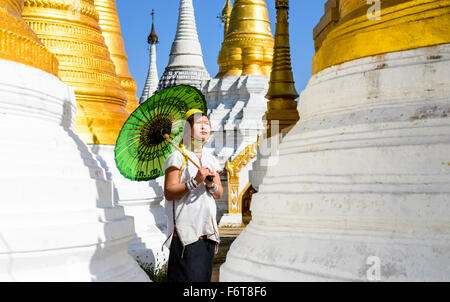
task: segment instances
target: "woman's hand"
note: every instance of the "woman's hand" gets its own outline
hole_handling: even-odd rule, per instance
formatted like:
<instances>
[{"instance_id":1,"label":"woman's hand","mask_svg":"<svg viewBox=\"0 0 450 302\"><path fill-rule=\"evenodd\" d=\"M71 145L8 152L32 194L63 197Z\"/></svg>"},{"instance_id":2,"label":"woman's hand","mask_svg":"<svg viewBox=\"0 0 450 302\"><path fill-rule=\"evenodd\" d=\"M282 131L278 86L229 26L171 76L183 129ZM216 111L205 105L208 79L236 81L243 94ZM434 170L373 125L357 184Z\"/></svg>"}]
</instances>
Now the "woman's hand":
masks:
<instances>
[{"instance_id":1,"label":"woman's hand","mask_svg":"<svg viewBox=\"0 0 450 302\"><path fill-rule=\"evenodd\" d=\"M211 176L212 181L209 181L206 177L205 179L205 183L207 188L209 188L213 187L215 183L214 180L216 173L211 171L210 170L210 174L206 176Z\"/></svg>"},{"instance_id":2,"label":"woman's hand","mask_svg":"<svg viewBox=\"0 0 450 302\"><path fill-rule=\"evenodd\" d=\"M206 167L201 167L201 169L199 169L194 179L198 185L204 182L207 176L211 175L211 173L212 173L210 169Z\"/></svg>"},{"instance_id":3,"label":"woman's hand","mask_svg":"<svg viewBox=\"0 0 450 302\"><path fill-rule=\"evenodd\" d=\"M221 199L223 191L223 189L220 178L220 172L218 173L211 172L211 174L209 175L213 176L213 181L211 181L205 180L206 187L212 189L215 185L216 183L217 187L218 187L216 192L212 194L213 198L216 200L217 200Z\"/></svg>"}]
</instances>

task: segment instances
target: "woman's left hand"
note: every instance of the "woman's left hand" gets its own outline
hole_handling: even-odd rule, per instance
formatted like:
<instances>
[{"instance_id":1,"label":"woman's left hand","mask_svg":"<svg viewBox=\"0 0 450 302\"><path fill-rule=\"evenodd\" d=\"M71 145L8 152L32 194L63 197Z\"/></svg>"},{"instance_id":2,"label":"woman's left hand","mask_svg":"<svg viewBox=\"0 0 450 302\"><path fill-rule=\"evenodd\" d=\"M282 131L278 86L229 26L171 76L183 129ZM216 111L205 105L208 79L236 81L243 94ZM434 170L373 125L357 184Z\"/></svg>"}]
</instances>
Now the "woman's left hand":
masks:
<instances>
[{"instance_id":1,"label":"woman's left hand","mask_svg":"<svg viewBox=\"0 0 450 302\"><path fill-rule=\"evenodd\" d=\"M220 172L211 172L211 174L209 174L213 177L213 181L207 181L209 180L205 179L205 184L207 188L211 189L215 187L217 184L217 191L215 191L212 195L215 200L219 200L222 197L223 189L221 182L220 176Z\"/></svg>"},{"instance_id":2,"label":"woman's left hand","mask_svg":"<svg viewBox=\"0 0 450 302\"><path fill-rule=\"evenodd\" d=\"M205 180L204 179L206 186L207 187L213 187L214 185L214 180L216 173L211 171L212 172L208 175L212 177L213 181L209 181L206 177Z\"/></svg>"}]
</instances>

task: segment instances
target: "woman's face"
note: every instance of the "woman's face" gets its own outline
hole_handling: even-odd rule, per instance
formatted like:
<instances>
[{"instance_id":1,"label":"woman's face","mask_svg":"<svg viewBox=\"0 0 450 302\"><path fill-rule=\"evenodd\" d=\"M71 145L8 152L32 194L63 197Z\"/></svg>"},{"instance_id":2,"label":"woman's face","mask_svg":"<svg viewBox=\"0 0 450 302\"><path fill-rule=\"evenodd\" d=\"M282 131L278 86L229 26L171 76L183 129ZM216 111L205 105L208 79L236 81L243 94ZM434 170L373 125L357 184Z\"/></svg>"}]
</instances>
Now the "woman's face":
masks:
<instances>
[{"instance_id":1,"label":"woman's face","mask_svg":"<svg viewBox=\"0 0 450 302\"><path fill-rule=\"evenodd\" d=\"M210 134L211 129L208 117L206 116L200 116L202 117L195 118L192 126L191 137L194 137L195 139L204 141L208 139Z\"/></svg>"}]
</instances>

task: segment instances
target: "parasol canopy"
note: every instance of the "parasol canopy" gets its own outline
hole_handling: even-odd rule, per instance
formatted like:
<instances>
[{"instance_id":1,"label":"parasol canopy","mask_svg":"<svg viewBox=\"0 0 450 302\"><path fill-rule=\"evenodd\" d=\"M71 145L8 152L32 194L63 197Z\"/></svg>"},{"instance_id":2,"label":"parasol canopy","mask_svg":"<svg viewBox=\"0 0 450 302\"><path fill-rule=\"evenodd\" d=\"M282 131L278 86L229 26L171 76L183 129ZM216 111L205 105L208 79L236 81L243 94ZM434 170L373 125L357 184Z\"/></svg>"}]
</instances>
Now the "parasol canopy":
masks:
<instances>
[{"instance_id":1,"label":"parasol canopy","mask_svg":"<svg viewBox=\"0 0 450 302\"><path fill-rule=\"evenodd\" d=\"M166 159L177 147L182 140L185 123L184 115L191 109L198 109L207 115L207 108L205 99L202 93L197 89L191 86L185 85L177 85L160 91L151 97L137 108L129 117L123 126L119 134L115 148L115 160L117 168L124 177L136 181L146 181L154 179L164 175L163 166Z\"/></svg>"}]
</instances>

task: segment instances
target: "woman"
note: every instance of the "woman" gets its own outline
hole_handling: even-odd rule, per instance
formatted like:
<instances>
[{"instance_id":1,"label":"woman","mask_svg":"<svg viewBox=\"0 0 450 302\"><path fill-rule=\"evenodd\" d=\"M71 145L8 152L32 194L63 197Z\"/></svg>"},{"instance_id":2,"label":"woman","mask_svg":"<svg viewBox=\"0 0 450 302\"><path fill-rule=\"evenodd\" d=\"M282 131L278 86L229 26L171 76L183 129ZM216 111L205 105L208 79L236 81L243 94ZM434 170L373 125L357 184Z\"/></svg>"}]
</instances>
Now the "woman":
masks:
<instances>
[{"instance_id":1,"label":"woman","mask_svg":"<svg viewBox=\"0 0 450 302\"><path fill-rule=\"evenodd\" d=\"M192 159L200 166L200 170L193 164L185 159L181 152L175 151L167 158L164 164L165 177L164 190L164 195L167 201L166 206L166 211L168 218L169 237L165 245L170 248L167 282L207 282L211 280L213 261L216 248L220 240L216 220L216 200L221 198L223 190L219 175L221 169L217 160L210 154L204 151L202 147L208 138L211 130L208 117L199 110L194 109L187 112L185 116L187 124L184 130L189 139L184 139L185 145L180 146L185 149L187 154ZM212 176L212 181L208 180L208 176Z\"/></svg>"}]
</instances>

